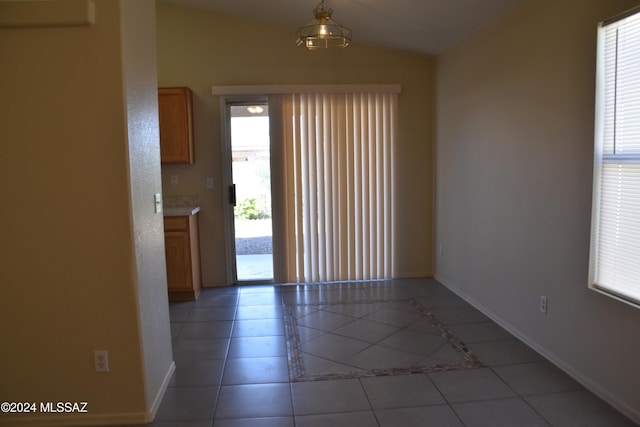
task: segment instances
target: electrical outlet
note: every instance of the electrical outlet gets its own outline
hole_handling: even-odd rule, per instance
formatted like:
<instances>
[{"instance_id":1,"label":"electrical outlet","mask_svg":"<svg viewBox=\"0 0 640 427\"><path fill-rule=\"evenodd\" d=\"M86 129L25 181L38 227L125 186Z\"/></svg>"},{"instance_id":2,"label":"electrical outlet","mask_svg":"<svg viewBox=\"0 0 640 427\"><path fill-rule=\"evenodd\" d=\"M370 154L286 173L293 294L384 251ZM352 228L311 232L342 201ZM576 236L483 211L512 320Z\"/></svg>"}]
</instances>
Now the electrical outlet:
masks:
<instances>
[{"instance_id":1,"label":"electrical outlet","mask_svg":"<svg viewBox=\"0 0 640 427\"><path fill-rule=\"evenodd\" d=\"M171 174L170 177L171 185L177 185L178 183L178 174Z\"/></svg>"},{"instance_id":2,"label":"electrical outlet","mask_svg":"<svg viewBox=\"0 0 640 427\"><path fill-rule=\"evenodd\" d=\"M108 353L107 351L94 351L94 363L96 372L109 372Z\"/></svg>"},{"instance_id":3,"label":"electrical outlet","mask_svg":"<svg viewBox=\"0 0 640 427\"><path fill-rule=\"evenodd\" d=\"M539 308L540 312L546 314L547 312L547 297L543 295L541 296L540 297L539 304Z\"/></svg>"}]
</instances>

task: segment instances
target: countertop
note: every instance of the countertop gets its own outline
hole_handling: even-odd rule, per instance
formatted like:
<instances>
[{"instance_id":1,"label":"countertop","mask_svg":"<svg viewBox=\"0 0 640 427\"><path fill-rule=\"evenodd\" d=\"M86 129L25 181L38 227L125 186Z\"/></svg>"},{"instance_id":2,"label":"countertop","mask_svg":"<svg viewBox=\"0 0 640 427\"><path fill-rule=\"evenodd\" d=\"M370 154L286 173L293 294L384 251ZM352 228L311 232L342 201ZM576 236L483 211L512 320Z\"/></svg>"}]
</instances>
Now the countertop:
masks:
<instances>
[{"instance_id":1,"label":"countertop","mask_svg":"<svg viewBox=\"0 0 640 427\"><path fill-rule=\"evenodd\" d=\"M188 216L197 214L201 210L200 206L181 206L177 207L164 207L163 212L163 216Z\"/></svg>"}]
</instances>

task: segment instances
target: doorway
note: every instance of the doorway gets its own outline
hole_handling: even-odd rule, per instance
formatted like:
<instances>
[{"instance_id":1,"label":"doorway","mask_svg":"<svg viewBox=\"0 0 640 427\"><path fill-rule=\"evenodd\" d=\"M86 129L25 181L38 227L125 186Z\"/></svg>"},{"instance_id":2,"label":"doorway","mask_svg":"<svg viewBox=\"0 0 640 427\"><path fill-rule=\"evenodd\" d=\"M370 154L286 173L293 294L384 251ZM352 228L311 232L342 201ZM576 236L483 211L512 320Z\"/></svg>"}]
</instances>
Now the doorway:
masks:
<instances>
[{"instance_id":1,"label":"doorway","mask_svg":"<svg viewBox=\"0 0 640 427\"><path fill-rule=\"evenodd\" d=\"M267 101L263 99L247 99L240 101L227 101L227 131L228 139L227 160L230 171L231 184L229 189L232 224L232 236L233 282L238 284L261 283L272 283L274 278L273 265L273 246L271 190L271 150L269 126L269 110Z\"/></svg>"}]
</instances>

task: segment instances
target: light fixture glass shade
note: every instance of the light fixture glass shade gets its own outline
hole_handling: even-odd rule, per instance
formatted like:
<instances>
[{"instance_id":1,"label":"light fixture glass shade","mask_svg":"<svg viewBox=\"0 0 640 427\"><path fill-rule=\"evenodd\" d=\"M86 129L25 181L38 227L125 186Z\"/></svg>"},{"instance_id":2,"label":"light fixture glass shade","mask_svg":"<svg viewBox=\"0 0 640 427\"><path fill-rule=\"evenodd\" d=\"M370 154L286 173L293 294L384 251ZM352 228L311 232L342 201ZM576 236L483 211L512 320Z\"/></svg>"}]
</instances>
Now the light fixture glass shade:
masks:
<instances>
[{"instance_id":1,"label":"light fixture glass shade","mask_svg":"<svg viewBox=\"0 0 640 427\"><path fill-rule=\"evenodd\" d=\"M349 45L351 41L351 30L339 24L331 19L332 9L324 7L324 0L314 9L315 20L300 28L297 33L298 34L297 45L306 47L311 50L317 49L336 48L336 47L343 48Z\"/></svg>"}]
</instances>

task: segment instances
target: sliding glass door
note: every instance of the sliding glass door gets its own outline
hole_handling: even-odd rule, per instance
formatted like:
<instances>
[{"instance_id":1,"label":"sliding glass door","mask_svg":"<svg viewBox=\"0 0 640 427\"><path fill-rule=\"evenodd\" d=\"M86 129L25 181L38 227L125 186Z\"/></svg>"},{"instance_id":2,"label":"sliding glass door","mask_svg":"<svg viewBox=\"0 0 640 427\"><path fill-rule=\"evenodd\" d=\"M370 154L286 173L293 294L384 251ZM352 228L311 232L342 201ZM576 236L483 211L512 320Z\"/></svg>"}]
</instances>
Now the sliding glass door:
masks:
<instances>
[{"instance_id":1,"label":"sliding glass door","mask_svg":"<svg viewBox=\"0 0 640 427\"><path fill-rule=\"evenodd\" d=\"M233 213L232 218L233 252L235 276L233 281L238 284L273 282L273 258L270 157L269 114L266 102L259 100L252 102L248 100L241 102L227 104L229 145L227 160L231 173L231 183L229 187L229 200Z\"/></svg>"}]
</instances>

